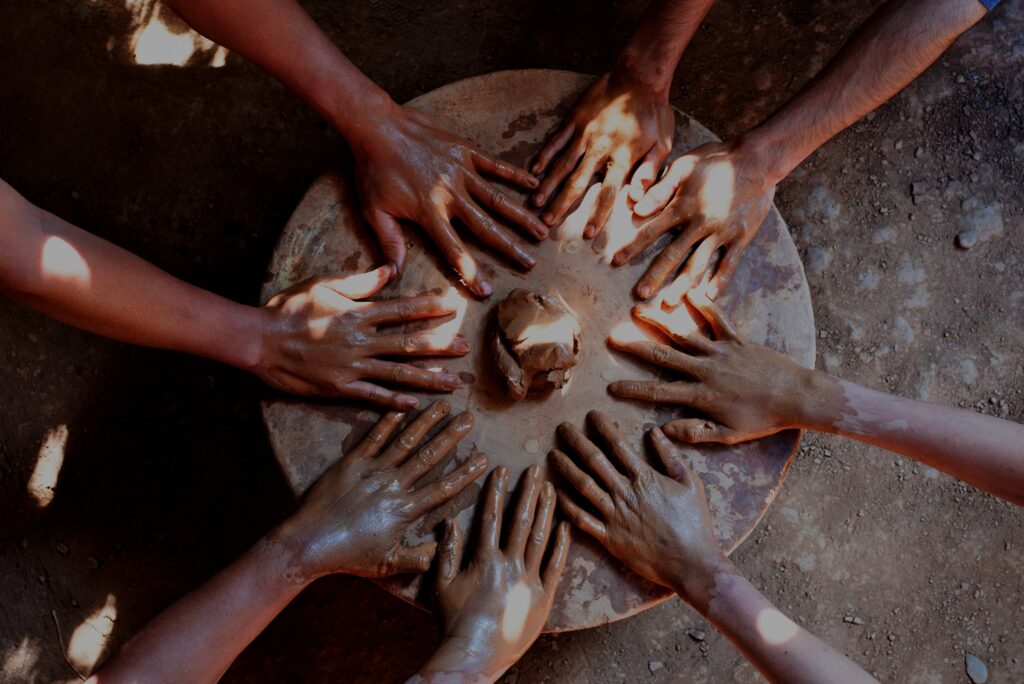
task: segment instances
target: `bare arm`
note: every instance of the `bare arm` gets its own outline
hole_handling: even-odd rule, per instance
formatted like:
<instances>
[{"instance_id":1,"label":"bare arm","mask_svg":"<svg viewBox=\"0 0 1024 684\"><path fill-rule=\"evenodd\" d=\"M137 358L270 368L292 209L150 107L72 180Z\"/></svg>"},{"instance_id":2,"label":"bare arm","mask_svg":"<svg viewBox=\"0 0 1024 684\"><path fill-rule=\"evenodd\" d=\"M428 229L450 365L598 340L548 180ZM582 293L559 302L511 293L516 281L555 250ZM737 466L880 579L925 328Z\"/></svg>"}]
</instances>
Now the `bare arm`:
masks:
<instances>
[{"instance_id":1,"label":"bare arm","mask_svg":"<svg viewBox=\"0 0 1024 684\"><path fill-rule=\"evenodd\" d=\"M453 303L440 297L419 297L373 302L357 301L376 294L392 275L389 267L351 277L308 280L276 296L263 308L238 304L177 279L136 256L29 203L8 185L0 180L0 293L77 327L126 342L200 355L248 370L275 387L298 394L360 398L397 409L416 408L416 397L377 385L378 380L390 381L430 391L451 391L461 385L457 377L379 358L399 355L456 356L468 353L468 345L461 337L434 335L428 332L405 335L378 332L378 326L408 320L447 316L454 311Z\"/></svg>"},{"instance_id":2,"label":"bare arm","mask_svg":"<svg viewBox=\"0 0 1024 684\"><path fill-rule=\"evenodd\" d=\"M598 78L584 94L538 154L532 168L535 173L549 171L532 198L534 206L548 206L542 218L550 226L557 226L588 189L595 174L603 177L595 209L584 232L585 237L593 237L602 230L622 189L633 171L632 183L642 193L655 179L671 148L675 122L668 100L669 90L679 59L714 0L655 0L611 71Z\"/></svg>"},{"instance_id":3,"label":"bare arm","mask_svg":"<svg viewBox=\"0 0 1024 684\"><path fill-rule=\"evenodd\" d=\"M594 410L587 419L602 444L595 444L574 426L563 424L558 433L568 450L551 453L553 468L569 483L569 491L559 491L559 503L573 523L591 535L632 570L651 581L671 588L726 635L770 681L788 684L831 682L857 683L875 681L849 659L791 621L745 579L719 548L701 478L691 471L659 428L650 431L651 444L663 471L654 468L625 440L607 416ZM579 505L584 499L596 514Z\"/></svg>"},{"instance_id":4,"label":"bare arm","mask_svg":"<svg viewBox=\"0 0 1024 684\"><path fill-rule=\"evenodd\" d=\"M184 20L206 36L255 62L276 77L312 106L345 137L354 152L357 170L356 179L365 217L376 233L385 258L397 276L403 270L407 251L399 220L419 223L473 294L486 298L492 291L451 222L455 217L487 245L524 270L536 263L520 239L494 219L511 222L533 239L544 239L549 231L538 218L483 177L488 175L534 189L538 181L525 171L480 150L446 130L426 114L400 106L350 62L294 0L165 0Z\"/></svg>"},{"instance_id":5,"label":"bare arm","mask_svg":"<svg viewBox=\"0 0 1024 684\"><path fill-rule=\"evenodd\" d=\"M967 410L917 401L871 390L813 369L803 368L784 355L741 337L718 306L693 294L689 300L703 312L715 330L714 342L697 333L679 335L674 315L653 307L641 309L641 316L678 341L679 349L653 343L611 339L611 345L681 374L678 382L618 382L609 387L616 396L696 408L709 419L688 418L673 420L664 426L667 435L683 441L735 443L754 439L786 429L804 428L842 435L908 456L1010 501L1024 505L1024 425ZM687 315L681 306L677 315Z\"/></svg>"},{"instance_id":6,"label":"bare arm","mask_svg":"<svg viewBox=\"0 0 1024 684\"><path fill-rule=\"evenodd\" d=\"M401 545L402 535L425 514L456 496L486 470L486 456L478 455L432 483L413 489L423 477L428 482L439 474L436 467L473 427L472 415L465 413L453 419L413 455L414 448L451 411L446 402L437 402L413 420L389 446L384 447L405 418L401 413L388 413L353 450L348 453L315 484L299 511L267 536L238 561L158 616L93 676L91 684L130 682L213 682L219 679L238 655L299 592L318 577L337 572L370 577L425 571L431 566L436 545L431 541L412 548Z\"/></svg>"},{"instance_id":7,"label":"bare arm","mask_svg":"<svg viewBox=\"0 0 1024 684\"><path fill-rule=\"evenodd\" d=\"M825 68L780 110L736 141L704 144L674 161L666 173L633 208L637 216L644 219L637 237L616 255L616 266L632 259L666 232L686 223L674 241L654 259L635 292L642 300L650 297L683 266L681 280L688 288L707 277L713 298L727 284L748 244L760 227L769 211L777 184L818 147L899 92L934 61L960 35L986 14L979 0L889 0L864 23ZM679 303L680 292L673 292L674 304Z\"/></svg>"}]
</instances>

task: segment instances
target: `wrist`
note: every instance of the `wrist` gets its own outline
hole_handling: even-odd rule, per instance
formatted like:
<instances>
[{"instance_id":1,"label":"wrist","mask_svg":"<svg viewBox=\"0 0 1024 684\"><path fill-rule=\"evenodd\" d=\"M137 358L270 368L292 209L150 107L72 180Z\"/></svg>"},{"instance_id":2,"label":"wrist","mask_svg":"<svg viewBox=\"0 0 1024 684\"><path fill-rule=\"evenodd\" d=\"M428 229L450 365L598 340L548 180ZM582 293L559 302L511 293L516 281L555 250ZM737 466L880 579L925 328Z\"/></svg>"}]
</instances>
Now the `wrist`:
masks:
<instances>
[{"instance_id":1,"label":"wrist","mask_svg":"<svg viewBox=\"0 0 1024 684\"><path fill-rule=\"evenodd\" d=\"M492 682L498 679L515 661L504 663L495 659L494 652L477 648L462 638L447 635L442 641L437 650L421 671L422 676L459 674L458 682Z\"/></svg>"},{"instance_id":2,"label":"wrist","mask_svg":"<svg viewBox=\"0 0 1024 684\"><path fill-rule=\"evenodd\" d=\"M290 587L299 592L314 580L300 562L301 553L297 551L294 540L282 533L281 525L264 536L253 550L260 559L268 580L281 587Z\"/></svg>"},{"instance_id":3,"label":"wrist","mask_svg":"<svg viewBox=\"0 0 1024 684\"><path fill-rule=\"evenodd\" d=\"M741 136L734 144L734 156L742 173L762 180L764 185L774 187L796 167L805 156L796 151L788 140L774 135L762 125Z\"/></svg>"},{"instance_id":4,"label":"wrist","mask_svg":"<svg viewBox=\"0 0 1024 684\"><path fill-rule=\"evenodd\" d=\"M740 574L732 562L723 554L719 553L707 559L698 566L690 565L684 569L684 574L674 579L671 583L671 588L682 598L702 614L707 614L710 605L717 594L721 586L731 578Z\"/></svg>"},{"instance_id":5,"label":"wrist","mask_svg":"<svg viewBox=\"0 0 1024 684\"><path fill-rule=\"evenodd\" d=\"M213 347L204 355L226 364L248 371L254 371L258 366L262 357L264 333L267 324L265 312L262 308L232 303L230 311L222 312L222 318L215 323L218 332L216 338L210 341Z\"/></svg>"},{"instance_id":6,"label":"wrist","mask_svg":"<svg viewBox=\"0 0 1024 684\"><path fill-rule=\"evenodd\" d=\"M656 47L648 46L641 47L630 44L623 50L609 75L610 81L620 89L634 91L644 91L650 99L658 99L667 102L676 62L679 58L663 54Z\"/></svg>"},{"instance_id":7,"label":"wrist","mask_svg":"<svg viewBox=\"0 0 1024 684\"><path fill-rule=\"evenodd\" d=\"M356 106L349 102L343 102L326 114L326 118L331 124L346 140L354 152L358 153L372 144L383 135L405 115L404 108L392 100L385 91L373 86L372 90Z\"/></svg>"},{"instance_id":8,"label":"wrist","mask_svg":"<svg viewBox=\"0 0 1024 684\"><path fill-rule=\"evenodd\" d=\"M813 369L802 369L801 387L800 396L795 405L794 416L794 424L790 427L830 432L834 431L833 425L843 401L843 394L840 381L824 372Z\"/></svg>"}]
</instances>

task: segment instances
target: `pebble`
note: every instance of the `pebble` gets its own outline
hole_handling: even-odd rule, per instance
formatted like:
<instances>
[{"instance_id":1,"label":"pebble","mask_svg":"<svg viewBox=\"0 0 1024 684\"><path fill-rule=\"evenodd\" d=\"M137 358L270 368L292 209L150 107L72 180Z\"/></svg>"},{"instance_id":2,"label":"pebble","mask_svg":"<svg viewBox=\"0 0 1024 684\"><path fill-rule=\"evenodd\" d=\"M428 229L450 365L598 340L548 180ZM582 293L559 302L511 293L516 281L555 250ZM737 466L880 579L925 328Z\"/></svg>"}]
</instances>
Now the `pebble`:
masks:
<instances>
[{"instance_id":1,"label":"pebble","mask_svg":"<svg viewBox=\"0 0 1024 684\"><path fill-rule=\"evenodd\" d=\"M687 629L686 633L690 638L696 642L703 642L706 638L706 634L703 630L697 629Z\"/></svg>"},{"instance_id":2,"label":"pebble","mask_svg":"<svg viewBox=\"0 0 1024 684\"><path fill-rule=\"evenodd\" d=\"M956 237L956 245L961 249L968 250L976 244L978 240L978 231L972 228L968 228L960 232Z\"/></svg>"},{"instance_id":3,"label":"pebble","mask_svg":"<svg viewBox=\"0 0 1024 684\"><path fill-rule=\"evenodd\" d=\"M56 545L56 549L61 555L65 555L68 553L69 549L67 545L63 543L58 542Z\"/></svg>"},{"instance_id":4,"label":"pebble","mask_svg":"<svg viewBox=\"0 0 1024 684\"><path fill-rule=\"evenodd\" d=\"M988 673L987 668L982 660L972 654L967 653L965 657L965 668L968 676L973 684L984 684L988 679Z\"/></svg>"},{"instance_id":5,"label":"pebble","mask_svg":"<svg viewBox=\"0 0 1024 684\"><path fill-rule=\"evenodd\" d=\"M661 661L650 661L648 664L648 668L652 674L656 672L664 667L664 663Z\"/></svg>"},{"instance_id":6,"label":"pebble","mask_svg":"<svg viewBox=\"0 0 1024 684\"><path fill-rule=\"evenodd\" d=\"M88 556L87 560L87 564L92 570L98 569L99 565L99 561L93 556Z\"/></svg>"},{"instance_id":7,"label":"pebble","mask_svg":"<svg viewBox=\"0 0 1024 684\"><path fill-rule=\"evenodd\" d=\"M532 454L537 454L539 451L539 441L531 438L527 440L524 444L524 449L527 453Z\"/></svg>"},{"instance_id":8,"label":"pebble","mask_svg":"<svg viewBox=\"0 0 1024 684\"><path fill-rule=\"evenodd\" d=\"M920 158L924 155L924 151L923 147L919 147L915 150L914 154L915 158Z\"/></svg>"},{"instance_id":9,"label":"pebble","mask_svg":"<svg viewBox=\"0 0 1024 684\"><path fill-rule=\"evenodd\" d=\"M844 622L851 624L858 625L864 625L864 620L857 616L850 615L846 615L843 619Z\"/></svg>"}]
</instances>

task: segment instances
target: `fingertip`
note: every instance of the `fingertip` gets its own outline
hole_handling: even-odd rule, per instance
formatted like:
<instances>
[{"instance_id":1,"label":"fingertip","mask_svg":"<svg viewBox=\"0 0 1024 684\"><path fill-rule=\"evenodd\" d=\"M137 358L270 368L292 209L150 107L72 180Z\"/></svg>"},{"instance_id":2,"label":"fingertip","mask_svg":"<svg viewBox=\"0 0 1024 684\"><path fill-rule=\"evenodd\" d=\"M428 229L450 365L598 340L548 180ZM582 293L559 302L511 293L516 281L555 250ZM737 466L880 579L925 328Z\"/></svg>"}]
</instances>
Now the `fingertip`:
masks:
<instances>
[{"instance_id":1,"label":"fingertip","mask_svg":"<svg viewBox=\"0 0 1024 684\"><path fill-rule=\"evenodd\" d=\"M649 285L642 284L638 284L634 291L636 297L641 300L645 301L649 299L653 294L652 290Z\"/></svg>"},{"instance_id":2,"label":"fingertip","mask_svg":"<svg viewBox=\"0 0 1024 684\"><path fill-rule=\"evenodd\" d=\"M451 347L453 352L460 355L468 354L471 348L470 345L466 339L458 336L452 343Z\"/></svg>"},{"instance_id":3,"label":"fingertip","mask_svg":"<svg viewBox=\"0 0 1024 684\"><path fill-rule=\"evenodd\" d=\"M554 213L549 211L544 214L542 218L545 224L546 224L550 227L554 227L556 220Z\"/></svg>"},{"instance_id":4,"label":"fingertip","mask_svg":"<svg viewBox=\"0 0 1024 684\"><path fill-rule=\"evenodd\" d=\"M540 207L545 204L546 196L544 193L540 192L534 194L531 199L532 202L535 207Z\"/></svg>"},{"instance_id":5,"label":"fingertip","mask_svg":"<svg viewBox=\"0 0 1024 684\"><path fill-rule=\"evenodd\" d=\"M532 175L528 175L526 178L526 183L528 187L532 189L536 189L539 185L539 179Z\"/></svg>"},{"instance_id":6,"label":"fingertip","mask_svg":"<svg viewBox=\"0 0 1024 684\"><path fill-rule=\"evenodd\" d=\"M627 251L621 250L615 254L611 262L613 267L619 267L623 265L629 261L631 256Z\"/></svg>"}]
</instances>

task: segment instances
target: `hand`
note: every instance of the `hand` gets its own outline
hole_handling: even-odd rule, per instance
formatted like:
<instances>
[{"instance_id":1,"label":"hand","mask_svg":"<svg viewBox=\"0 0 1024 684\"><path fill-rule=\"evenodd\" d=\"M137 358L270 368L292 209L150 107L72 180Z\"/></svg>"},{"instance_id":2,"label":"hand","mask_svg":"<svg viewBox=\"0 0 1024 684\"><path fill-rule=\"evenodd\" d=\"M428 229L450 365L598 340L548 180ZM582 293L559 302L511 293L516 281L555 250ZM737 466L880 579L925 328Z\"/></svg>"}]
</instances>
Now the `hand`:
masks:
<instances>
[{"instance_id":1,"label":"hand","mask_svg":"<svg viewBox=\"0 0 1024 684\"><path fill-rule=\"evenodd\" d=\"M558 429L559 436L575 455L575 459L556 449L550 455L553 465L575 492L585 498L596 513L587 512L565 491L558 491L559 505L576 526L594 537L621 561L642 577L675 590L692 605L705 612L713 590L717 572L730 571L731 565L714 539L712 520L701 480L687 468L663 433L656 427L650 433L654 450L670 477L658 472L644 461L625 440L605 413L590 411L588 421L604 443L604 449L598 447L576 428L564 422ZM582 464L589 473L583 471L577 463ZM607 455L614 455L614 463Z\"/></svg>"},{"instance_id":2,"label":"hand","mask_svg":"<svg viewBox=\"0 0 1024 684\"><path fill-rule=\"evenodd\" d=\"M374 295L387 283L392 271L386 266L369 273L343 278L310 279L276 295L267 305L259 364L251 370L268 384L295 394L354 398L401 410L415 409L419 403L415 397L386 389L373 381L387 381L426 390L449 392L462 386L457 376L429 371L407 364L376 358L382 356L462 356L469 352L469 344L461 337L439 336L430 332L408 333L379 333L377 327L450 315L455 309L438 296L409 297L373 302L355 301Z\"/></svg>"},{"instance_id":3,"label":"hand","mask_svg":"<svg viewBox=\"0 0 1024 684\"><path fill-rule=\"evenodd\" d=\"M541 567L553 523L555 497L552 485L541 481L541 468L535 464L523 474L518 500L504 547L500 542L508 472L503 466L492 471L482 498L483 508L475 553L466 568L462 569L463 540L458 526L449 521L439 552L439 568L435 588L437 606L444 636L441 648L426 670L435 674L452 673L473 674L491 682L520 658L535 640L546 622L567 557L570 540L568 524L559 525L549 560L542 571Z\"/></svg>"},{"instance_id":4,"label":"hand","mask_svg":"<svg viewBox=\"0 0 1024 684\"><path fill-rule=\"evenodd\" d=\"M357 172L357 182L365 217L377 235L385 257L398 275L404 267L406 248L399 220L408 220L421 226L472 292L478 296L488 297L493 289L482 277L475 261L453 228L450 220L457 218L484 243L507 257L523 269L531 269L535 262L522 243L492 217L498 217L512 222L536 239L545 239L549 231L537 217L481 176L486 173L528 188L537 187L537 180L525 171L497 157L485 153L442 128L426 114L413 109L395 106L372 130L353 143Z\"/></svg>"},{"instance_id":5,"label":"hand","mask_svg":"<svg viewBox=\"0 0 1024 684\"><path fill-rule=\"evenodd\" d=\"M678 334L671 318L672 314L657 307L638 307L634 310L640 318L662 330L680 349L648 341L627 341L609 338L612 347L635 355L657 366L683 374L687 379L672 381L621 381L610 384L608 389L618 397L656 403L682 405L698 410L709 418L684 418L673 420L663 426L664 432L674 439L687 442L714 442L733 444L754 439L806 424L805 405L810 398L819 396L816 371L802 367L783 354L744 339L735 329L722 310L708 299L690 295L688 299L708 321L717 339L711 340L698 333Z\"/></svg>"},{"instance_id":6,"label":"hand","mask_svg":"<svg viewBox=\"0 0 1024 684\"><path fill-rule=\"evenodd\" d=\"M538 155L532 169L537 174L544 172L555 159L554 165L533 196L534 206L542 207L553 197L543 219L550 227L559 224L570 209L586 191L595 172L604 176L595 212L584 233L584 237L593 237L601 231L630 172L636 164L640 163L632 182L643 190L654 180L671 149L674 130L674 116L666 91L659 92L617 70L600 77L588 88L557 131L549 139ZM558 187L568 176L565 184L559 192Z\"/></svg>"},{"instance_id":7,"label":"hand","mask_svg":"<svg viewBox=\"0 0 1024 684\"><path fill-rule=\"evenodd\" d=\"M457 416L413 454L413 449L452 411L447 401L437 401L415 418L385 450L384 445L406 417L401 413L387 413L370 431L357 446L326 472L311 489L299 511L275 532L274 537L294 553L293 566L300 580L308 582L323 575L337 572L373 578L402 573L419 573L429 569L436 549L436 542L426 542L414 547L404 547L400 542L407 528L428 512L456 496L486 470L487 458L481 454L475 455L450 473L429 484L414 489L417 482L433 473L472 428L474 416L467 412Z\"/></svg>"},{"instance_id":8,"label":"hand","mask_svg":"<svg viewBox=\"0 0 1024 684\"><path fill-rule=\"evenodd\" d=\"M668 298L670 305L677 305L688 290L703 279L707 279L707 291L713 299L727 284L740 260L741 255L760 227L771 207L775 186L758 168L751 155L741 143L709 143L696 148L673 162L663 177L634 205L634 214L644 220L633 242L621 249L613 259L613 265L620 266L630 261L664 233L677 226L683 226L681 231L652 262L634 290L637 297L644 300L652 296L686 259L692 247L697 246L670 290L674 293ZM716 263L715 258L721 248L724 252Z\"/></svg>"}]
</instances>

